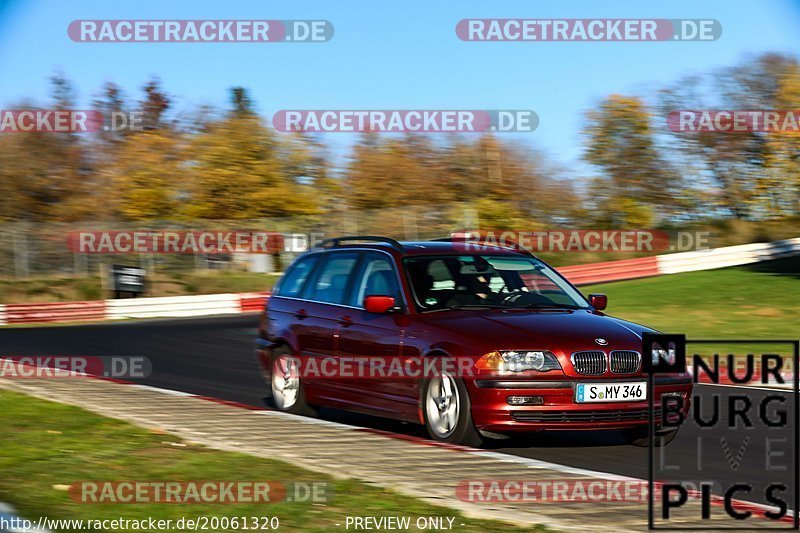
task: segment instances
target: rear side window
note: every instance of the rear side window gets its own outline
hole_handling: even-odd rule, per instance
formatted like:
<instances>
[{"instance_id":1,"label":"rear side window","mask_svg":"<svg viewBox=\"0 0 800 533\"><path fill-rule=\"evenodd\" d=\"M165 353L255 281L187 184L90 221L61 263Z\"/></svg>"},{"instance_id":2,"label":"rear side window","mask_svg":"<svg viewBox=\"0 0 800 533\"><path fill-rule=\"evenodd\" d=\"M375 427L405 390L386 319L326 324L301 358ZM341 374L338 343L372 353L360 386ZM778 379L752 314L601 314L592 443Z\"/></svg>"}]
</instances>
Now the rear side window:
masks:
<instances>
[{"instance_id":1,"label":"rear side window","mask_svg":"<svg viewBox=\"0 0 800 533\"><path fill-rule=\"evenodd\" d=\"M338 253L329 255L328 259L317 276L314 285L310 299L321 302L339 304L344 304L348 286L358 259L358 255L349 253Z\"/></svg>"},{"instance_id":2,"label":"rear side window","mask_svg":"<svg viewBox=\"0 0 800 533\"><path fill-rule=\"evenodd\" d=\"M298 297L302 291L305 283L319 259L319 255L313 255L299 261L293 265L289 272L283 277L275 294L278 296L293 297Z\"/></svg>"},{"instance_id":3,"label":"rear side window","mask_svg":"<svg viewBox=\"0 0 800 533\"><path fill-rule=\"evenodd\" d=\"M364 262L351 299L350 304L361 308L365 296L370 296L377 295L394 297L399 306L400 302L400 292L397 281L397 276L391 261L385 257L368 254Z\"/></svg>"}]
</instances>

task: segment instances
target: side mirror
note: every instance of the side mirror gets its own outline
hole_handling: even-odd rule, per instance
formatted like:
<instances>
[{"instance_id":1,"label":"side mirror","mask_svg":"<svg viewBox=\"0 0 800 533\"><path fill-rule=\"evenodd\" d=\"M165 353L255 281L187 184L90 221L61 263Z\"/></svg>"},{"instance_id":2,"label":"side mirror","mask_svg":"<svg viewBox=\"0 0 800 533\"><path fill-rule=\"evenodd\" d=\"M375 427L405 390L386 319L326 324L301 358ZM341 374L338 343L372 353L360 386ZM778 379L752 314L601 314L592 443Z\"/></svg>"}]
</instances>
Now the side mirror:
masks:
<instances>
[{"instance_id":1,"label":"side mirror","mask_svg":"<svg viewBox=\"0 0 800 533\"><path fill-rule=\"evenodd\" d=\"M363 305L366 311L372 313L382 314L387 312L395 306L395 299L390 296L384 296L374 295L364 297Z\"/></svg>"},{"instance_id":2,"label":"side mirror","mask_svg":"<svg viewBox=\"0 0 800 533\"><path fill-rule=\"evenodd\" d=\"M605 294L589 294L589 300L590 304L597 310L603 310L607 308L608 299Z\"/></svg>"}]
</instances>

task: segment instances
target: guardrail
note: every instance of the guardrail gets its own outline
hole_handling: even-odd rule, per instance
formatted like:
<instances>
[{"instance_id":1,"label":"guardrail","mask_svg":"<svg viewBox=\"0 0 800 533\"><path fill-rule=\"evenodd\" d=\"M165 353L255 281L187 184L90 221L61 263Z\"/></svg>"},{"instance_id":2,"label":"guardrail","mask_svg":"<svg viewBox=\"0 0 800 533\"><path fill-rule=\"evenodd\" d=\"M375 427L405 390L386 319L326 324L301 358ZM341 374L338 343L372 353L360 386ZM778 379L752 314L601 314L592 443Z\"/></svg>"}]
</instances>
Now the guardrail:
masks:
<instances>
[{"instance_id":1,"label":"guardrail","mask_svg":"<svg viewBox=\"0 0 800 533\"><path fill-rule=\"evenodd\" d=\"M202 316L220 314L233 314L241 312L240 298L239 294L212 294L208 295L168 297L106 300L107 312L106 318L114 320L132 318L162 318Z\"/></svg>"},{"instance_id":2,"label":"guardrail","mask_svg":"<svg viewBox=\"0 0 800 533\"><path fill-rule=\"evenodd\" d=\"M8 324L17 324L43 322L56 322L90 320L103 320L106 316L106 301L86 301L82 302L68 302L25 304L10 304L5 306L4 312L0 312L0 317L5 314L5 319Z\"/></svg>"},{"instance_id":3,"label":"guardrail","mask_svg":"<svg viewBox=\"0 0 800 533\"><path fill-rule=\"evenodd\" d=\"M268 297L269 292L235 293L169 297L107 300L99 301L0 305L0 325L36 323L95 321L137 318L165 318L190 317L257 312L263 308Z\"/></svg>"},{"instance_id":4,"label":"guardrail","mask_svg":"<svg viewBox=\"0 0 800 533\"><path fill-rule=\"evenodd\" d=\"M657 258L654 256L627 260L561 267L556 269L574 285L582 285L654 276L659 275L659 268Z\"/></svg>"},{"instance_id":5,"label":"guardrail","mask_svg":"<svg viewBox=\"0 0 800 533\"><path fill-rule=\"evenodd\" d=\"M668 274L713 269L748 264L791 256L800 254L800 238L786 240L767 243L758 243L704 250L663 255L657 256L659 274Z\"/></svg>"},{"instance_id":6,"label":"guardrail","mask_svg":"<svg viewBox=\"0 0 800 533\"><path fill-rule=\"evenodd\" d=\"M268 296L269 292L254 292L171 297L110 300L90 302L74 302L0 305L0 325L34 323L113 320L132 318L158 318L203 316L257 312L262 309ZM660 275L714 269L766 261L800 254L800 237L776 242L751 244L617 261L563 267L558 270L575 285L583 285L648 277Z\"/></svg>"},{"instance_id":7,"label":"guardrail","mask_svg":"<svg viewBox=\"0 0 800 533\"><path fill-rule=\"evenodd\" d=\"M627 260L562 267L558 269L569 281L576 285L583 285L669 274L715 269L741 265L782 258L800 254L800 237L776 242L747 244L713 249L669 254Z\"/></svg>"},{"instance_id":8,"label":"guardrail","mask_svg":"<svg viewBox=\"0 0 800 533\"><path fill-rule=\"evenodd\" d=\"M270 292L259 292L255 293L240 293L240 307L242 313L255 312L261 311L264 307Z\"/></svg>"}]
</instances>

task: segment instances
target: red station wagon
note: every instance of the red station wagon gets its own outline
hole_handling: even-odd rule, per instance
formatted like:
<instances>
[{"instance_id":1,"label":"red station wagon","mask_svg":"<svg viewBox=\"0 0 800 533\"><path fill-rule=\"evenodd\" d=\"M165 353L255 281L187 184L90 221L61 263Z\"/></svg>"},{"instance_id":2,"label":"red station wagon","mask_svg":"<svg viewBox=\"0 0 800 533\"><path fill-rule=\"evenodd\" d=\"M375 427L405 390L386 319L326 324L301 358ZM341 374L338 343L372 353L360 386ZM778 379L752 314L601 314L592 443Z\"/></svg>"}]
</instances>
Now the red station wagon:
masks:
<instances>
[{"instance_id":1,"label":"red station wagon","mask_svg":"<svg viewBox=\"0 0 800 533\"><path fill-rule=\"evenodd\" d=\"M408 242L373 236L331 239L298 257L276 285L260 323L257 356L277 410L312 416L321 405L425 425L432 439L477 447L487 438L501 438L513 433L546 430L620 430L631 444L648 445L648 388L641 361L642 333L655 330L603 314L607 297L595 293L587 299L554 269L524 250L455 240ZM692 384L689 374L655 376L654 406L660 405L662 395L679 396L687 410ZM670 442L678 430L657 428L657 446Z\"/></svg>"}]
</instances>

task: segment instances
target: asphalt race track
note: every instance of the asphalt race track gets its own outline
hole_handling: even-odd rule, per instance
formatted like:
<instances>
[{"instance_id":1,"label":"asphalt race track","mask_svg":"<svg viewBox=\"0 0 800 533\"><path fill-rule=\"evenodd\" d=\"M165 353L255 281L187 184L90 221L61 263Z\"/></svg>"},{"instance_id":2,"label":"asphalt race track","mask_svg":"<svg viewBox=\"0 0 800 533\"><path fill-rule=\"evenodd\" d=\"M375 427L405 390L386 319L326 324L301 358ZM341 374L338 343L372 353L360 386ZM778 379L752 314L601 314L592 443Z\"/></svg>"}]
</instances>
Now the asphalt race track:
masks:
<instances>
[{"instance_id":1,"label":"asphalt race track","mask_svg":"<svg viewBox=\"0 0 800 533\"><path fill-rule=\"evenodd\" d=\"M108 324L34 328L0 329L0 356L40 355L87 356L147 356L154 366L151 376L139 382L149 385L261 406L266 392L254 358L255 318L252 314L234 317L143 321ZM667 448L665 463L680 466L685 477L674 476L679 479L716 480L726 487L736 482L750 482L755 490L750 494L737 493L739 499L763 502L765 483L781 480L791 488L784 496L792 508L792 466L783 471L765 471L766 446L761 432L753 435L737 468L732 468L725 453L725 445L734 457L739 453L746 432L718 428L710 432L688 424ZM545 432L497 442L495 451L597 471L613 473L647 479L648 450L626 445L616 431L592 432ZM336 411L326 410L322 414L326 419L376 429L423 437L425 432L418 426ZM700 385L696 390L704 401L716 393L722 395L746 392L739 388ZM746 393L753 401L755 412L753 416L758 427L758 401L766 395L775 394L791 399L791 393L749 389ZM782 428L779 436L790 439L781 446L787 455L778 461L790 462L793 455L791 429ZM701 473L686 472L697 468L698 437L703 437L704 449ZM794 414L791 401L788 405L790 425ZM723 436L728 444L720 444Z\"/></svg>"}]
</instances>

